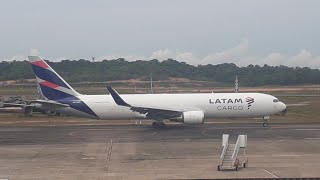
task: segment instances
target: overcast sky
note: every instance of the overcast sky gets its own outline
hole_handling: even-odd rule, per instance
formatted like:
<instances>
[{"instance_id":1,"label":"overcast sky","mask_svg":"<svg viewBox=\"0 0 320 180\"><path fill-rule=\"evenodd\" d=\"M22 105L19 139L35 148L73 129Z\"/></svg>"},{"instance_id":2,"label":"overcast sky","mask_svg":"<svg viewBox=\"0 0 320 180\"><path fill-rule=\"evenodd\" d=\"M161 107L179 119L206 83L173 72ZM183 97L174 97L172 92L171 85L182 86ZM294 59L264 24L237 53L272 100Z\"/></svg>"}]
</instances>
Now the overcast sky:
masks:
<instances>
[{"instance_id":1,"label":"overcast sky","mask_svg":"<svg viewBox=\"0 0 320 180\"><path fill-rule=\"evenodd\" d=\"M55 61L63 59L90 59L94 55L97 60L123 57L129 60L156 58L161 60L171 58L193 64L214 64L228 62L232 62L240 66L251 64L260 64L299 66L306 66L320 69L320 1L314 0L251 0L243 1L225 0L221 1L207 0L116 0L112 1L102 0L12 0L0 0L0 60L26 59L27 55L38 54L49 60Z\"/></svg>"}]
</instances>

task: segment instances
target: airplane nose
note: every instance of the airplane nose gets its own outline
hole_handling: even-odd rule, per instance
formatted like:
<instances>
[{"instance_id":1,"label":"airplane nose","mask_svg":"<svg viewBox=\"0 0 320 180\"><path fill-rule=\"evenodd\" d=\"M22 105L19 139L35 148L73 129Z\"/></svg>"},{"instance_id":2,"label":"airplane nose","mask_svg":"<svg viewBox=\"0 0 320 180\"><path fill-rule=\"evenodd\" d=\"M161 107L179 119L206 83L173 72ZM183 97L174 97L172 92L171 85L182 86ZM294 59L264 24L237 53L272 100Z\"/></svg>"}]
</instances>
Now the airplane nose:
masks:
<instances>
[{"instance_id":1,"label":"airplane nose","mask_svg":"<svg viewBox=\"0 0 320 180\"><path fill-rule=\"evenodd\" d=\"M281 105L283 110L286 110L287 107L286 106L283 102L282 105Z\"/></svg>"},{"instance_id":2,"label":"airplane nose","mask_svg":"<svg viewBox=\"0 0 320 180\"><path fill-rule=\"evenodd\" d=\"M281 102L280 102L278 106L278 109L282 114L286 114L287 113L287 109L285 104Z\"/></svg>"}]
</instances>

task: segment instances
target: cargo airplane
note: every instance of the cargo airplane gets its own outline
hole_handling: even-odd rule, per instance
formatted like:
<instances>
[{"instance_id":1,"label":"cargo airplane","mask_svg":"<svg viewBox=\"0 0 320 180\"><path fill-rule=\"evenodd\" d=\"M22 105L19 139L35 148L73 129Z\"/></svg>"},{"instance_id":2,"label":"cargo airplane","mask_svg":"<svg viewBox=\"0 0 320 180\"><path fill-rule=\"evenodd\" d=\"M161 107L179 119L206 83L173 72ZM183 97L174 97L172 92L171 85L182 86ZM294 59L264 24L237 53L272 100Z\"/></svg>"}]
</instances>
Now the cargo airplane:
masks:
<instances>
[{"instance_id":1,"label":"cargo airplane","mask_svg":"<svg viewBox=\"0 0 320 180\"><path fill-rule=\"evenodd\" d=\"M77 92L46 63L43 59L38 56L28 56L29 60L44 99L39 99L34 102L34 107L65 114L104 120L139 119L151 119L155 122L151 124L156 128L167 127L162 121L167 120L189 124L203 124L205 119L214 118L250 118L263 117L264 121L262 126L268 126L268 117L272 115L286 111L286 105L275 97L267 94L259 93L201 93L179 94L120 94L111 87L106 87L110 95L84 95Z\"/></svg>"}]
</instances>

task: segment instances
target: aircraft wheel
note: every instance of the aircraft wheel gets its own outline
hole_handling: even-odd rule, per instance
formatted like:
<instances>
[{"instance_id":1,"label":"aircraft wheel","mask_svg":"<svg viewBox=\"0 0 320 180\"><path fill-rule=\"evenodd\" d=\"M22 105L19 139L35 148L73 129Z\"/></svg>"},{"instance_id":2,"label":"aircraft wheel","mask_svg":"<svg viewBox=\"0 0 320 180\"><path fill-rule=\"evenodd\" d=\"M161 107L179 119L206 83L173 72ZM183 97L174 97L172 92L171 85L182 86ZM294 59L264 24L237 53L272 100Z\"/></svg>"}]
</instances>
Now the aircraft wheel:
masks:
<instances>
[{"instance_id":1,"label":"aircraft wheel","mask_svg":"<svg viewBox=\"0 0 320 180\"><path fill-rule=\"evenodd\" d=\"M246 168L246 163L245 164L244 162L243 167Z\"/></svg>"},{"instance_id":2,"label":"aircraft wheel","mask_svg":"<svg viewBox=\"0 0 320 180\"><path fill-rule=\"evenodd\" d=\"M263 127L268 127L269 124L266 122L264 122L263 125Z\"/></svg>"},{"instance_id":3,"label":"aircraft wheel","mask_svg":"<svg viewBox=\"0 0 320 180\"><path fill-rule=\"evenodd\" d=\"M158 123L157 122L153 122L152 125L153 128L158 128Z\"/></svg>"},{"instance_id":4,"label":"aircraft wheel","mask_svg":"<svg viewBox=\"0 0 320 180\"><path fill-rule=\"evenodd\" d=\"M221 167L219 164L217 167L218 172L219 170L220 172Z\"/></svg>"},{"instance_id":5,"label":"aircraft wheel","mask_svg":"<svg viewBox=\"0 0 320 180\"><path fill-rule=\"evenodd\" d=\"M165 123L161 122L160 124L159 122L160 127L162 128L166 128L167 127Z\"/></svg>"},{"instance_id":6,"label":"aircraft wheel","mask_svg":"<svg viewBox=\"0 0 320 180\"><path fill-rule=\"evenodd\" d=\"M239 169L238 164L235 168L236 171L240 170Z\"/></svg>"}]
</instances>

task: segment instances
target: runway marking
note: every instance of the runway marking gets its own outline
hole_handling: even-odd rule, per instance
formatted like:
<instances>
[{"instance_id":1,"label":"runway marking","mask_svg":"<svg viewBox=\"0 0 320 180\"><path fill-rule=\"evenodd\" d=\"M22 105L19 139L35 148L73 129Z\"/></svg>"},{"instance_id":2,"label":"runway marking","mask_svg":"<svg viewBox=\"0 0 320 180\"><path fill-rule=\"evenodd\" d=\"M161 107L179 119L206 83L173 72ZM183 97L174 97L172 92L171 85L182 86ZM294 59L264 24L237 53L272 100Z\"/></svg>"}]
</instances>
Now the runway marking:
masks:
<instances>
[{"instance_id":1,"label":"runway marking","mask_svg":"<svg viewBox=\"0 0 320 180\"><path fill-rule=\"evenodd\" d=\"M208 130L205 130L200 133L203 134L205 136L209 136L209 134L204 133Z\"/></svg>"},{"instance_id":2,"label":"runway marking","mask_svg":"<svg viewBox=\"0 0 320 180\"><path fill-rule=\"evenodd\" d=\"M217 128L207 129L204 131L211 130L218 130L233 129L292 129L292 127L269 127L265 128L267 127L257 126L238 126L240 127L235 126L233 127L227 127Z\"/></svg>"},{"instance_id":3,"label":"runway marking","mask_svg":"<svg viewBox=\"0 0 320 180\"><path fill-rule=\"evenodd\" d=\"M75 131L71 132L68 134L71 136L73 136L74 133L78 132L80 131Z\"/></svg>"},{"instance_id":4,"label":"runway marking","mask_svg":"<svg viewBox=\"0 0 320 180\"><path fill-rule=\"evenodd\" d=\"M296 129L294 130L303 131L320 131L320 129Z\"/></svg>"},{"instance_id":5,"label":"runway marking","mask_svg":"<svg viewBox=\"0 0 320 180\"><path fill-rule=\"evenodd\" d=\"M263 170L267 173L275 178L281 178L271 172L265 169L261 169Z\"/></svg>"},{"instance_id":6,"label":"runway marking","mask_svg":"<svg viewBox=\"0 0 320 180\"><path fill-rule=\"evenodd\" d=\"M320 140L320 138L305 138L303 139L310 140Z\"/></svg>"},{"instance_id":7,"label":"runway marking","mask_svg":"<svg viewBox=\"0 0 320 180\"><path fill-rule=\"evenodd\" d=\"M153 132L152 135L153 137L156 133L157 135L157 132Z\"/></svg>"},{"instance_id":8,"label":"runway marking","mask_svg":"<svg viewBox=\"0 0 320 180\"><path fill-rule=\"evenodd\" d=\"M91 160L96 159L92 157L88 157L90 158L81 158L84 160Z\"/></svg>"},{"instance_id":9,"label":"runway marking","mask_svg":"<svg viewBox=\"0 0 320 180\"><path fill-rule=\"evenodd\" d=\"M84 129L73 131L69 133L70 136L74 136L74 134L79 132L86 131L104 131L108 130L121 131L137 131L137 129L128 129L130 128L126 129L122 129L108 128L101 128L99 129Z\"/></svg>"},{"instance_id":10,"label":"runway marking","mask_svg":"<svg viewBox=\"0 0 320 180\"><path fill-rule=\"evenodd\" d=\"M282 154L278 155L271 155L274 157L299 157L303 155L298 155L294 154L290 155L291 154Z\"/></svg>"},{"instance_id":11,"label":"runway marking","mask_svg":"<svg viewBox=\"0 0 320 180\"><path fill-rule=\"evenodd\" d=\"M108 170L110 165L112 150L113 143L112 139L110 139L109 148L107 155L106 164L106 170L108 173Z\"/></svg>"},{"instance_id":12,"label":"runway marking","mask_svg":"<svg viewBox=\"0 0 320 180\"><path fill-rule=\"evenodd\" d=\"M99 129L83 129L83 131L87 130L90 131L94 131L109 130L113 130L120 131L118 130L122 131L120 130L125 131L135 131L140 129L136 129L128 128L125 129L121 128L123 129L109 128L102 128L104 129L101 128Z\"/></svg>"}]
</instances>

